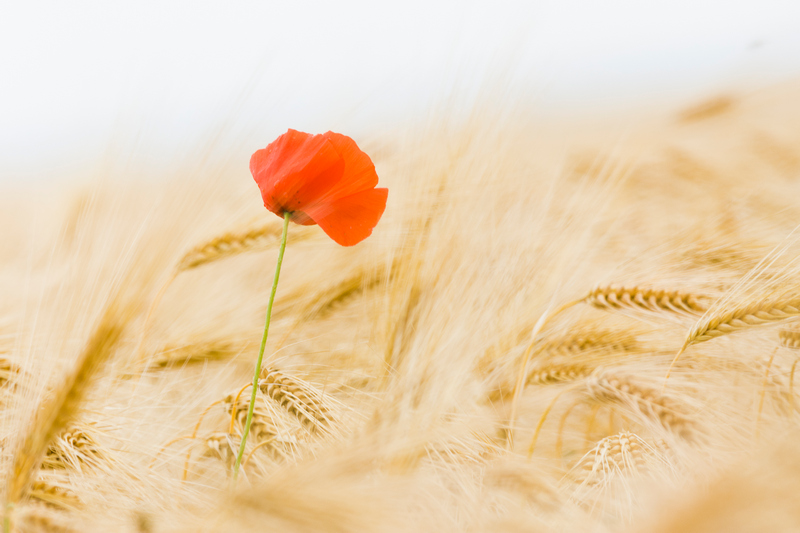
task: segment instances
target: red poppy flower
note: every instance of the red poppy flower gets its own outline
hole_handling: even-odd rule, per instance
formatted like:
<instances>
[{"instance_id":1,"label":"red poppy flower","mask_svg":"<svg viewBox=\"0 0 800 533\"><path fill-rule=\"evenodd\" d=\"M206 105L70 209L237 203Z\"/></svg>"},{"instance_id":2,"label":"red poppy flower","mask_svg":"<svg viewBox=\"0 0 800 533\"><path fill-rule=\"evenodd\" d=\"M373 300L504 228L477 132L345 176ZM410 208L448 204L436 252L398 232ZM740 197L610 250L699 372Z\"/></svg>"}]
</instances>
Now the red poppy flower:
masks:
<instances>
[{"instance_id":1,"label":"red poppy flower","mask_svg":"<svg viewBox=\"0 0 800 533\"><path fill-rule=\"evenodd\" d=\"M257 150L251 157L250 170L260 190L266 209L282 217L288 212L292 221L304 225L318 224L324 232L340 245L351 246L360 242L370 235L384 212L388 193L387 188L376 188L378 177L371 159L347 136L331 132L314 135L289 129L264 149Z\"/></svg>"}]
</instances>

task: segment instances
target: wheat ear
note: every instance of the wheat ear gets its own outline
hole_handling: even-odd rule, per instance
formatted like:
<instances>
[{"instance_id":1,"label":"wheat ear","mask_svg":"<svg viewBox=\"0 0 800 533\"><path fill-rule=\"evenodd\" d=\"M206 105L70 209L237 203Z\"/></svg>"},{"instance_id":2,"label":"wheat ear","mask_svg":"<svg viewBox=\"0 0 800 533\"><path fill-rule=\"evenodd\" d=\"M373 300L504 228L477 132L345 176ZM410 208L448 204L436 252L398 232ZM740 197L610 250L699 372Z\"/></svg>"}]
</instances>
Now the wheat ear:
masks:
<instances>
[{"instance_id":1,"label":"wheat ear","mask_svg":"<svg viewBox=\"0 0 800 533\"><path fill-rule=\"evenodd\" d=\"M250 251L267 248L278 243L282 232L282 225L270 222L257 228L243 232L228 232L196 246L184 254L176 266L176 272L182 272L229 257ZM293 243L303 240L313 233L309 230L298 227L292 236Z\"/></svg>"},{"instance_id":2,"label":"wheat ear","mask_svg":"<svg viewBox=\"0 0 800 533\"><path fill-rule=\"evenodd\" d=\"M603 403L619 403L627 406L640 414L647 420L655 421L668 430L687 440L693 440L695 433L696 426L689 416L686 406L674 398L665 394L656 388L635 380L629 376L601 370L586 380L586 389L590 399Z\"/></svg>"},{"instance_id":3,"label":"wheat ear","mask_svg":"<svg viewBox=\"0 0 800 533\"><path fill-rule=\"evenodd\" d=\"M657 313L674 313L680 315L700 316L707 308L700 296L673 290L655 289L637 286L629 287L609 285L610 286L598 286L581 301L596 308L606 310L624 310L645 311Z\"/></svg>"},{"instance_id":4,"label":"wheat ear","mask_svg":"<svg viewBox=\"0 0 800 533\"><path fill-rule=\"evenodd\" d=\"M792 349L800 349L800 330L792 328L781 329L778 333L781 344L786 347Z\"/></svg>"},{"instance_id":5,"label":"wheat ear","mask_svg":"<svg viewBox=\"0 0 800 533\"><path fill-rule=\"evenodd\" d=\"M536 352L546 356L556 356L571 357L588 351L597 352L632 352L640 349L639 343L635 335L624 331L608 329L585 329L583 330L556 337L543 342Z\"/></svg>"},{"instance_id":6,"label":"wheat ear","mask_svg":"<svg viewBox=\"0 0 800 533\"><path fill-rule=\"evenodd\" d=\"M302 380L271 367L265 367L262 371L258 382L261 392L271 398L293 415L305 426L312 431L321 430L327 430L332 422L330 409L322 394L309 384Z\"/></svg>"},{"instance_id":7,"label":"wheat ear","mask_svg":"<svg viewBox=\"0 0 800 533\"><path fill-rule=\"evenodd\" d=\"M97 444L88 426L72 426L60 434L50 445L42 464L43 469L62 469L69 468L80 471L82 465L97 466L108 460L105 454Z\"/></svg>"},{"instance_id":8,"label":"wheat ear","mask_svg":"<svg viewBox=\"0 0 800 533\"><path fill-rule=\"evenodd\" d=\"M647 469L650 457L656 454L656 450L637 435L626 431L622 431L617 434L603 438L588 452L582 457L570 471L568 477L574 477L581 486L592 486L605 483L613 474L640 473Z\"/></svg>"},{"instance_id":9,"label":"wheat ear","mask_svg":"<svg viewBox=\"0 0 800 533\"><path fill-rule=\"evenodd\" d=\"M689 346L710 340L725 335L758 327L773 325L800 316L800 299L796 298L789 299L766 299L747 305L739 306L724 312L710 313L700 319L689 332L683 346L673 359L665 377L665 385L670 376L672 369L682 354Z\"/></svg>"}]
</instances>

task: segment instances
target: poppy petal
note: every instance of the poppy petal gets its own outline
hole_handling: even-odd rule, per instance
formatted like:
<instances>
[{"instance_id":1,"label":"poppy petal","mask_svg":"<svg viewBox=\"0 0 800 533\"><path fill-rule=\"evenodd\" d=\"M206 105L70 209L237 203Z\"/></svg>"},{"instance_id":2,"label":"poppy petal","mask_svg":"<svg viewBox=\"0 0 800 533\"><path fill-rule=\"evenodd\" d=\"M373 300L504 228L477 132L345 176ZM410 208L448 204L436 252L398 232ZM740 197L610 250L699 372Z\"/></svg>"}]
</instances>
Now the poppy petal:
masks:
<instances>
[{"instance_id":1,"label":"poppy petal","mask_svg":"<svg viewBox=\"0 0 800 533\"><path fill-rule=\"evenodd\" d=\"M388 195L388 189L383 188L365 190L336 200L330 203L318 205L306 212L320 227L325 233L341 246L352 246L362 241L372 234L372 230L377 224L384 212Z\"/></svg>"},{"instance_id":2,"label":"poppy petal","mask_svg":"<svg viewBox=\"0 0 800 533\"><path fill-rule=\"evenodd\" d=\"M345 161L344 177L326 193L322 201L327 202L348 196L369 189L376 188L379 179L372 161L368 155L359 149L354 140L347 136L329 131L322 136L327 138Z\"/></svg>"},{"instance_id":3,"label":"poppy petal","mask_svg":"<svg viewBox=\"0 0 800 533\"><path fill-rule=\"evenodd\" d=\"M256 151L251 158L250 169L261 192L265 207L280 216L287 211L299 211L308 205L316 202L342 179L346 163L332 143L322 135L312 135L290 129L264 149Z\"/></svg>"}]
</instances>

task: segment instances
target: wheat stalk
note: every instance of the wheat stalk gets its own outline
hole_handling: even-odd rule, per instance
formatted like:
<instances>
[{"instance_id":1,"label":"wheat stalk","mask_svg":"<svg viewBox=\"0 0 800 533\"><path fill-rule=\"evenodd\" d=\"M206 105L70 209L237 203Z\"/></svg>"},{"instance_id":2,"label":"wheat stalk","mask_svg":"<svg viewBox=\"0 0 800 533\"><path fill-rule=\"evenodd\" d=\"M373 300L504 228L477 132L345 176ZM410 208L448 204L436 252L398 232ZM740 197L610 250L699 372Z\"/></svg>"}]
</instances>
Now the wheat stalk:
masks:
<instances>
[{"instance_id":1,"label":"wheat stalk","mask_svg":"<svg viewBox=\"0 0 800 533\"><path fill-rule=\"evenodd\" d=\"M253 442L260 448L266 444L274 457L284 458L297 452L298 441L294 433L287 428L278 428L276 417L267 412L264 406L257 404L254 410L249 432ZM225 412L233 417L238 425L239 434L241 434L244 427L249 406L249 398L236 400L234 395L228 395L222 402ZM235 402L236 408L235 416L232 410Z\"/></svg>"}]
</instances>

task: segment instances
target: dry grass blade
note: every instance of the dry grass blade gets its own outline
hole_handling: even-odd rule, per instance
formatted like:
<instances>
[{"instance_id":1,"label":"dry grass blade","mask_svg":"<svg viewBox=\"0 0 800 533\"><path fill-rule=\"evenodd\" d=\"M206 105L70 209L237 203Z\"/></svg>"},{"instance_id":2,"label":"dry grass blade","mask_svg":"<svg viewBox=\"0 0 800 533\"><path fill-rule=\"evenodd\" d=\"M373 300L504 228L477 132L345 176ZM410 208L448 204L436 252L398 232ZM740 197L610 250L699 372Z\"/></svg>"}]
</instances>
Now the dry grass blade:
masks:
<instances>
[{"instance_id":1,"label":"dry grass blade","mask_svg":"<svg viewBox=\"0 0 800 533\"><path fill-rule=\"evenodd\" d=\"M653 289L639 286L629 287L615 286L598 286L582 301L601 310L622 310L645 311L655 313L673 313L681 315L699 316L708 309L703 297L678 291L659 289Z\"/></svg>"}]
</instances>

